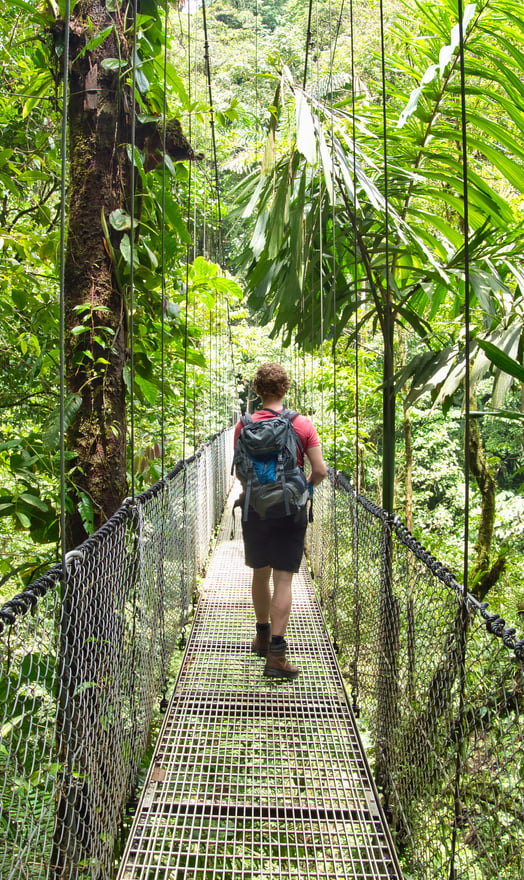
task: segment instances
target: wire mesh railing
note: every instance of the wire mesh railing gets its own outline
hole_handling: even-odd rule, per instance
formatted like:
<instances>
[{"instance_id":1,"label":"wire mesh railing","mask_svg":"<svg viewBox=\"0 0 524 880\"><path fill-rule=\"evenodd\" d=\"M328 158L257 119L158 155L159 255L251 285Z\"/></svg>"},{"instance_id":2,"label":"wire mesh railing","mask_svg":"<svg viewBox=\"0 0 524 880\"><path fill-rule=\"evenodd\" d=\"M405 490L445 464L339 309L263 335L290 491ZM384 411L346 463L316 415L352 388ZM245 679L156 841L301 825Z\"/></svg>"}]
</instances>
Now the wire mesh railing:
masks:
<instances>
[{"instance_id":1,"label":"wire mesh railing","mask_svg":"<svg viewBox=\"0 0 524 880\"><path fill-rule=\"evenodd\" d=\"M354 493L345 479L337 475L315 490L315 519L311 541L311 560L326 618L338 651L339 661L362 726L371 761L406 877L422 880L500 878L504 880L520 880L524 875L524 721L524 643L500 618L470 596L465 598L456 578L415 540L398 521Z\"/></svg>"},{"instance_id":2,"label":"wire mesh railing","mask_svg":"<svg viewBox=\"0 0 524 880\"><path fill-rule=\"evenodd\" d=\"M57 566L0 608L0 878L105 880L113 875L115 850L125 809L133 805L139 768L146 750L151 721L165 688L169 661L188 616L191 600L231 483L232 434L229 428L201 447L194 456L132 502L128 500L106 525L67 557L67 579L62 586L62 565Z\"/></svg>"}]
</instances>

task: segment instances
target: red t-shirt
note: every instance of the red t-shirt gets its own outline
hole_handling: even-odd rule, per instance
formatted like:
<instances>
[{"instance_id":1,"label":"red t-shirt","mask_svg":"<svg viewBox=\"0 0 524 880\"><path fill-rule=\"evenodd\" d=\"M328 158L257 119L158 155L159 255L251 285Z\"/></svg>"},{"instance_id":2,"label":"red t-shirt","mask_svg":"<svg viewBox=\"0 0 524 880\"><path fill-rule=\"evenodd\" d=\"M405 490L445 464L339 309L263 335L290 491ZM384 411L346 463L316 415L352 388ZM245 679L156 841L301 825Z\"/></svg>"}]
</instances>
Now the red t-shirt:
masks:
<instances>
[{"instance_id":1,"label":"red t-shirt","mask_svg":"<svg viewBox=\"0 0 524 880\"><path fill-rule=\"evenodd\" d=\"M310 419L298 413L292 424L301 443L304 454L309 449L316 446L320 446L319 438L316 430ZM268 410L262 409L252 414L253 421L256 421L273 417L275 414ZM240 420L235 427L234 440L235 447L242 427L242 424ZM300 449L297 444L297 452L298 464L302 467L304 463L304 456L300 453Z\"/></svg>"}]
</instances>

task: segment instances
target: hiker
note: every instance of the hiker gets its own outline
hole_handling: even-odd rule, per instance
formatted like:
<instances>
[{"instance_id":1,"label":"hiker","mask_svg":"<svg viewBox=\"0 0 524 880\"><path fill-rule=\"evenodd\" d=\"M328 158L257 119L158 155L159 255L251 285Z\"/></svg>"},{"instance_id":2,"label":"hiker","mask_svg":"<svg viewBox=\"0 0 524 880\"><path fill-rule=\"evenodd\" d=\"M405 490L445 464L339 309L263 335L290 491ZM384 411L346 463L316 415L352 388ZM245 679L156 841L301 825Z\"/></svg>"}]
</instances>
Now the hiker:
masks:
<instances>
[{"instance_id":1,"label":"hiker","mask_svg":"<svg viewBox=\"0 0 524 880\"><path fill-rule=\"evenodd\" d=\"M312 497L313 487L321 482L327 473L317 433L311 421L307 417L285 409L283 401L291 382L282 366L275 363L266 363L259 368L253 381L253 388L262 401L262 408L250 416L243 416L236 426L234 467L243 485L244 492L240 502L243 511L242 524L246 565L253 569L252 584L252 596L256 619L256 635L252 644L252 651L266 658L264 676L286 679L295 679L300 670L286 659L287 644L284 638L292 603L292 580L294 572L298 572L302 559L307 521L307 499ZM260 486L257 477L262 466L249 461L244 452L244 433L261 420L274 420L275 429L283 422L283 431L291 424L288 460L293 454L294 460L280 465L282 471L290 470L293 485L287 496L272 508L268 498L274 490L282 492L281 485L288 477L276 471L265 485ZM304 453L312 465L307 482L303 474ZM258 424L258 431L267 431L274 426ZM270 462L265 467L270 470L276 466ZM251 466L253 477L245 476ZM273 594L270 588L271 573L273 578Z\"/></svg>"}]
</instances>

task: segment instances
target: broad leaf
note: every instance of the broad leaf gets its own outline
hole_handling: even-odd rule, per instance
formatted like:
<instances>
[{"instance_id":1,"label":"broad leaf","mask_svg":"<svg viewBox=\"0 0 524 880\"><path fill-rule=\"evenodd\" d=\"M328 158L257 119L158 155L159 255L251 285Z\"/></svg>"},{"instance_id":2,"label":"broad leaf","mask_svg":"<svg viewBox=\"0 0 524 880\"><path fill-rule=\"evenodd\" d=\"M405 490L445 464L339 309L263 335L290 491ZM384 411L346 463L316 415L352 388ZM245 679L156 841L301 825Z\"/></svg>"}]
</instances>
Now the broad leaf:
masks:
<instances>
[{"instance_id":1,"label":"broad leaf","mask_svg":"<svg viewBox=\"0 0 524 880\"><path fill-rule=\"evenodd\" d=\"M478 339L478 344L487 355L491 362L504 372L524 383L524 367L517 361L508 355L502 350L492 343L486 340Z\"/></svg>"}]
</instances>

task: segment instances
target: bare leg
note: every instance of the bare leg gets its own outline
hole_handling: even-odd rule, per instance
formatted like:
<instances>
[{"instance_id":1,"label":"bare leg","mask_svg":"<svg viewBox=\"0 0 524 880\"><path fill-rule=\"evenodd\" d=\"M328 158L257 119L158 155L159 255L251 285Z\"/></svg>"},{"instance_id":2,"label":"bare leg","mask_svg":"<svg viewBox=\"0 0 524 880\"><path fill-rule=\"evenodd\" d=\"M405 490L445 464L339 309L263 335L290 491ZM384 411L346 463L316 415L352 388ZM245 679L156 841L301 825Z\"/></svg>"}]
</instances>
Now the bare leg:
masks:
<instances>
[{"instance_id":1,"label":"bare leg","mask_svg":"<svg viewBox=\"0 0 524 880\"><path fill-rule=\"evenodd\" d=\"M277 636L284 636L286 629L291 609L292 601L292 585L293 573L291 572L273 569L273 582L274 588L270 608L270 613L272 628L272 635Z\"/></svg>"},{"instance_id":2,"label":"bare leg","mask_svg":"<svg viewBox=\"0 0 524 880\"><path fill-rule=\"evenodd\" d=\"M268 623L270 618L271 594L270 587L271 567L267 566L262 568L253 569L252 584L252 598L257 622L263 624Z\"/></svg>"}]
</instances>

